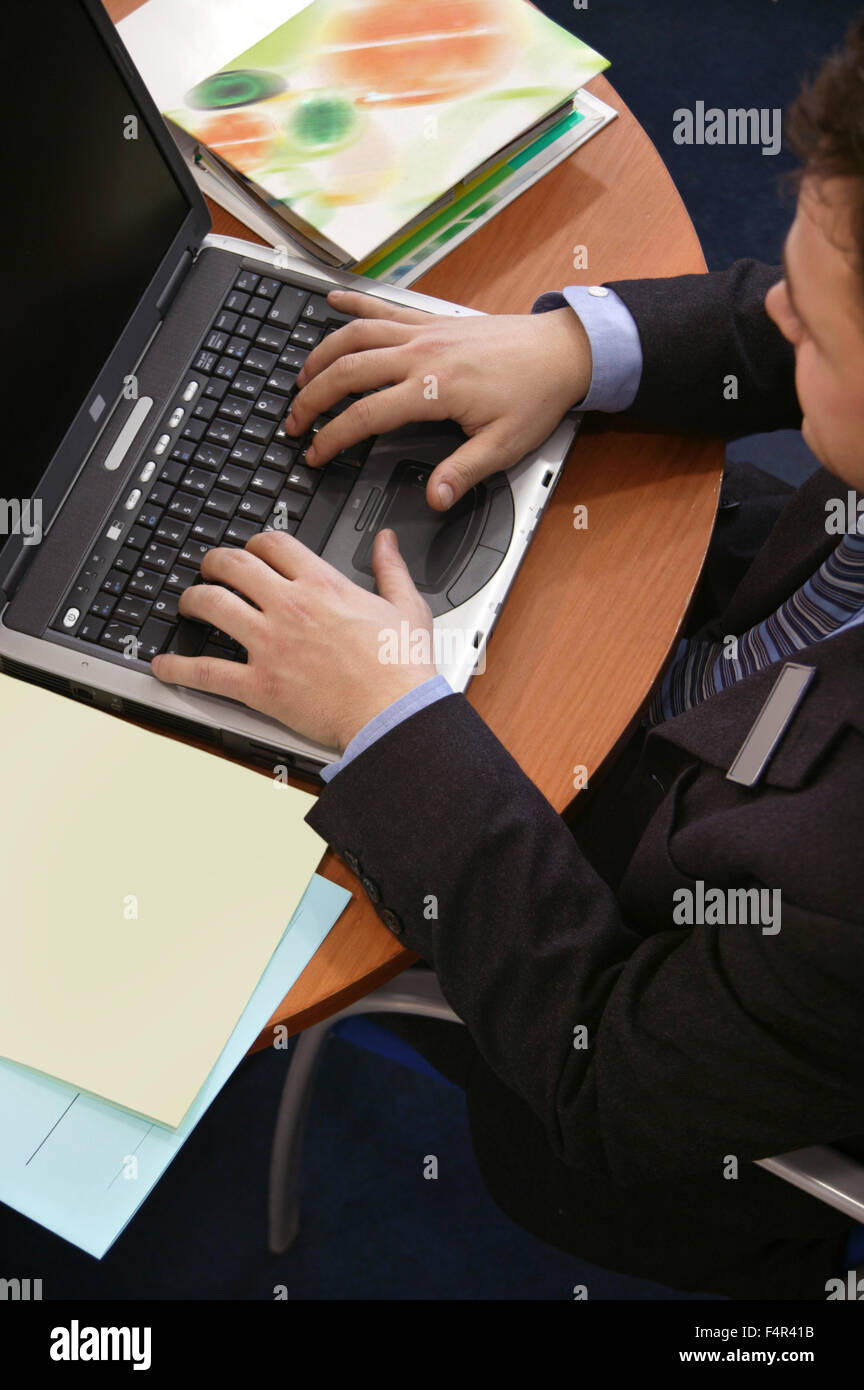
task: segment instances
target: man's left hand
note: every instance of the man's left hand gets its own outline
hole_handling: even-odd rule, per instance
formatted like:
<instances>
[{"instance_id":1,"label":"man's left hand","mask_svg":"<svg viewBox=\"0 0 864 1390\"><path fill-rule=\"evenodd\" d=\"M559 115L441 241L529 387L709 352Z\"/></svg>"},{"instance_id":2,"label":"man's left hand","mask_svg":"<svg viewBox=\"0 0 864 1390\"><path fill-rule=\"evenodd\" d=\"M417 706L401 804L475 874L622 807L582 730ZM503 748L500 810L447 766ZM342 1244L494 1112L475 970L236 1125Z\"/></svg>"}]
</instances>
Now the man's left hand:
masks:
<instances>
[{"instance_id":1,"label":"man's left hand","mask_svg":"<svg viewBox=\"0 0 864 1390\"><path fill-rule=\"evenodd\" d=\"M434 664L381 662L385 634L407 622L412 633L426 629L429 641L419 643L420 652L432 654L432 615L413 583L392 530L377 535L371 559L379 593L360 588L294 538L280 531L256 534L243 549L212 549L205 554L200 570L205 582L187 588L178 603L181 615L221 629L248 650L247 663L211 657L193 658L167 653L153 659L151 670L162 681L238 700L317 742L343 751L355 734L376 714L435 674Z\"/></svg>"}]
</instances>

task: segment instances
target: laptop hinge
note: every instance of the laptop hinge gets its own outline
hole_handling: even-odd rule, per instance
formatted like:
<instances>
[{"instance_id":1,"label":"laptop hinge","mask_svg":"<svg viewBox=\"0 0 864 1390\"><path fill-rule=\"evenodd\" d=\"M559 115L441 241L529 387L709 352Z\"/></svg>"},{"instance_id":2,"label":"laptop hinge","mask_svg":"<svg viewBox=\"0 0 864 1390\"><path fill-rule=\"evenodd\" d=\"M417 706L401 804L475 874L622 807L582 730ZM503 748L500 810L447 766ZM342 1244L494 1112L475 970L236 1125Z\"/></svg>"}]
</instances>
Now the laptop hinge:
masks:
<instances>
[{"instance_id":1,"label":"laptop hinge","mask_svg":"<svg viewBox=\"0 0 864 1390\"><path fill-rule=\"evenodd\" d=\"M156 305L157 311L160 317L164 318L182 283L192 266L194 258L192 251L187 249L183 254Z\"/></svg>"}]
</instances>

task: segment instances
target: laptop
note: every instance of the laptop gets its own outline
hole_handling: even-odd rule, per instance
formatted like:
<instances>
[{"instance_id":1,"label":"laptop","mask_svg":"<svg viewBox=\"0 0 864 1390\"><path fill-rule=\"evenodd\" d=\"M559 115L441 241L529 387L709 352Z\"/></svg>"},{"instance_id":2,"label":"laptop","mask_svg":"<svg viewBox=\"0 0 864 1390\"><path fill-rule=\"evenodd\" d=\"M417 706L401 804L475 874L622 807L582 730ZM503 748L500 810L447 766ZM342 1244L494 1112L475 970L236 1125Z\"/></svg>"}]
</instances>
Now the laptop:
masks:
<instances>
[{"instance_id":1,"label":"laptop","mask_svg":"<svg viewBox=\"0 0 864 1390\"><path fill-rule=\"evenodd\" d=\"M17 18L18 51L35 57L8 74L5 126L18 132L7 153L6 189L16 189L17 205L7 205L6 394L0 509L0 670L109 710L197 738L252 762L283 766L312 779L339 754L234 701L158 682L148 664L161 650L244 660L230 635L180 617L177 599L200 575L201 558L210 546L241 545L262 528L285 529L353 580L372 590L371 543L381 526L394 527L414 580L434 613L437 669L461 692L482 665L488 638L572 443L579 417L567 417L539 450L478 485L448 513L434 512L424 500L428 473L465 438L454 422L422 422L369 439L316 470L302 461L309 439L288 438L282 428L302 362L318 341L347 322L325 300L332 287L360 289L386 302L453 316L476 311L211 232L208 209L111 23L96 0L73 0L45 14L35 5Z\"/></svg>"}]
</instances>

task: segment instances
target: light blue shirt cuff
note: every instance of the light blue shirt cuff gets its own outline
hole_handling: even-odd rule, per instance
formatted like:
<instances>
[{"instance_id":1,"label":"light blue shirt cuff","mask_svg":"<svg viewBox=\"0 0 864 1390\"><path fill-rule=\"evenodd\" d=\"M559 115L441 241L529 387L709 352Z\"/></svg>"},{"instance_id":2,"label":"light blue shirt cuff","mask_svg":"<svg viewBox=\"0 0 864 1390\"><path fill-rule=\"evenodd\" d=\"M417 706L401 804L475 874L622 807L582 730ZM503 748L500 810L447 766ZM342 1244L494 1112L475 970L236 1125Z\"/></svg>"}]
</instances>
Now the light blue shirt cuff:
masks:
<instances>
[{"instance_id":1,"label":"light blue shirt cuff","mask_svg":"<svg viewBox=\"0 0 864 1390\"><path fill-rule=\"evenodd\" d=\"M642 374L643 358L638 329L632 315L615 291L605 286L568 286L561 292L546 292L535 301L532 312L545 312L569 304L577 314L586 330L592 351L592 377L588 395L575 408L581 411L596 410L607 412L616 412L628 409L636 398Z\"/></svg>"},{"instance_id":2,"label":"light blue shirt cuff","mask_svg":"<svg viewBox=\"0 0 864 1390\"><path fill-rule=\"evenodd\" d=\"M339 761L323 768L320 775L325 782L329 782L349 763L383 736L412 715L441 699L454 693L446 679L440 675L436 675L399 698L373 718L351 739Z\"/></svg>"}]
</instances>

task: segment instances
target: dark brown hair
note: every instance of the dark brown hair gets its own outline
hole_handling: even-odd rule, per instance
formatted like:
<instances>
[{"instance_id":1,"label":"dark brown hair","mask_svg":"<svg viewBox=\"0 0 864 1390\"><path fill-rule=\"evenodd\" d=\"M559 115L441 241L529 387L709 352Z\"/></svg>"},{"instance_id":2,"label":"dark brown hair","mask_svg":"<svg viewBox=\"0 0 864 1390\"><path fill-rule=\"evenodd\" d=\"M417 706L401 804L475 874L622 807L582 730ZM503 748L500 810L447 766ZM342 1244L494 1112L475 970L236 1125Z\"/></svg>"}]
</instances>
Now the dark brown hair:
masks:
<instances>
[{"instance_id":1,"label":"dark brown hair","mask_svg":"<svg viewBox=\"0 0 864 1390\"><path fill-rule=\"evenodd\" d=\"M864 18L863 14L849 29L844 47L827 59L814 78L805 82L787 114L785 125L787 142L803 164L784 181L787 188L797 191L803 179L813 178L818 182L835 177L857 180L858 187L852 211L852 228L859 267L864 267Z\"/></svg>"}]
</instances>

